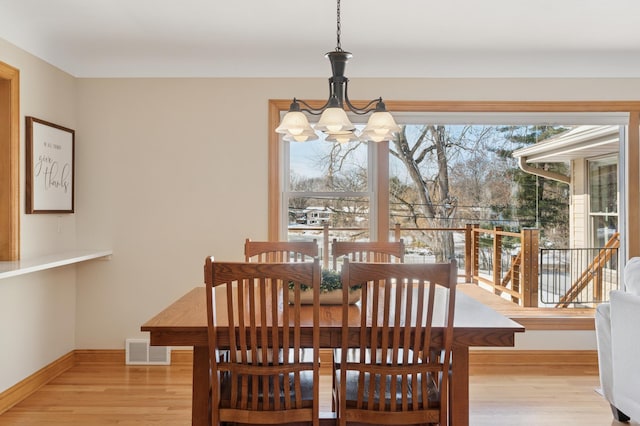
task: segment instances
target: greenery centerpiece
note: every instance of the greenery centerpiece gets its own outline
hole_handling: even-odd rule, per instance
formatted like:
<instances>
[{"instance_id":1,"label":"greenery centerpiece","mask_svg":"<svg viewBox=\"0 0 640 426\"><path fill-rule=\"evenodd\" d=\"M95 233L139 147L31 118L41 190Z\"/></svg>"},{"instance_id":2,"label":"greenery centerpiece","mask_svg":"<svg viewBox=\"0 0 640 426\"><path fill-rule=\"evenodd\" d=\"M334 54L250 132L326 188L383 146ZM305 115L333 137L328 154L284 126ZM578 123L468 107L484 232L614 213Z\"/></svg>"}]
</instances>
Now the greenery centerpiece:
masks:
<instances>
[{"instance_id":1,"label":"greenery centerpiece","mask_svg":"<svg viewBox=\"0 0 640 426\"><path fill-rule=\"evenodd\" d=\"M342 283L340 273L331 269L322 269L322 278L320 288L320 304L342 304ZM301 304L309 304L313 303L313 296L310 287L301 283ZM360 299L361 291L361 286L355 286L350 289L349 296L349 304L355 303ZM294 303L294 282L289 282L289 302Z\"/></svg>"}]
</instances>

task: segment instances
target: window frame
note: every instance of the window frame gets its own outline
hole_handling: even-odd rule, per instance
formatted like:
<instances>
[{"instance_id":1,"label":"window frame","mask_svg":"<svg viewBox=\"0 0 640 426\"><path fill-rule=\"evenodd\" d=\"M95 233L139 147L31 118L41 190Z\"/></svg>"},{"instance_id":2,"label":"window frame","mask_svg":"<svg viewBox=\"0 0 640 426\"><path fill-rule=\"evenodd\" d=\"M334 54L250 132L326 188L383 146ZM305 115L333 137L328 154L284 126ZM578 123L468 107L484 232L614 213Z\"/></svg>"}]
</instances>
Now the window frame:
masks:
<instances>
[{"instance_id":1,"label":"window frame","mask_svg":"<svg viewBox=\"0 0 640 426\"><path fill-rule=\"evenodd\" d=\"M640 209L631 206L640 206L640 172L638 168L640 153L639 141L640 137L640 102L636 101L396 101L390 100L385 102L389 111L401 113L528 113L629 113L626 157L628 162L625 168L626 176L623 180L627 186L627 235L638 235L640 231ZM282 183L282 154L280 138L275 130L280 120L280 114L288 109L290 101L273 99L269 101L268 195L268 239L275 241L279 240L281 235ZM377 143L377 166L375 170L373 191L378 194L375 201L378 219L373 232L378 236L380 241L384 241L389 235L389 211L388 198L389 186L388 142ZM640 256L640 239L627 239L627 257ZM309 103L315 107L321 106L325 101L316 100Z\"/></svg>"}]
</instances>

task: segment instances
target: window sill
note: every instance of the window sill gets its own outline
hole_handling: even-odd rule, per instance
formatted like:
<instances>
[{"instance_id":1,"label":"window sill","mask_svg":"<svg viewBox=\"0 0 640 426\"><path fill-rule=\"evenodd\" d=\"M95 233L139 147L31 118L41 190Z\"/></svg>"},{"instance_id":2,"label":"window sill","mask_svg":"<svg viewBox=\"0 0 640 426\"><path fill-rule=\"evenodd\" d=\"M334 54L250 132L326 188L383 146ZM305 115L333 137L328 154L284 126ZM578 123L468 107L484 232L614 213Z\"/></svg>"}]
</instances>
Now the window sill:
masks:
<instances>
[{"instance_id":1,"label":"window sill","mask_svg":"<svg viewBox=\"0 0 640 426\"><path fill-rule=\"evenodd\" d=\"M526 330L595 330L595 322L594 317L595 313L595 309L581 309L580 312L572 312L577 310L569 308L531 308L527 313L507 315L508 317L524 326Z\"/></svg>"},{"instance_id":2,"label":"window sill","mask_svg":"<svg viewBox=\"0 0 640 426\"><path fill-rule=\"evenodd\" d=\"M113 254L112 250L76 250L55 254L42 256L30 259L24 259L16 261L0 261L0 279L8 278L58 267L101 258L108 258Z\"/></svg>"},{"instance_id":3,"label":"window sill","mask_svg":"<svg viewBox=\"0 0 640 426\"><path fill-rule=\"evenodd\" d=\"M524 308L509 302L473 284L458 284L457 288L469 296L487 305L511 319L521 324L527 330L595 330L595 320L594 322L595 309L591 308Z\"/></svg>"}]
</instances>

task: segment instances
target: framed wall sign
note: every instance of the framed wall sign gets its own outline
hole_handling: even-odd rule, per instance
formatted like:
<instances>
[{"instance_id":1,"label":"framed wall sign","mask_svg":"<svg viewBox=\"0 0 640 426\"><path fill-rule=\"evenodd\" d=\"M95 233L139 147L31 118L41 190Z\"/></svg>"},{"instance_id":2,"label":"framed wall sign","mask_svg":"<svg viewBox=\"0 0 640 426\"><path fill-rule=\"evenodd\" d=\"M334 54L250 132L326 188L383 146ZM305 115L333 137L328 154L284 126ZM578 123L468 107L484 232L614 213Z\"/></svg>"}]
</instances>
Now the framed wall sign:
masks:
<instances>
[{"instance_id":1,"label":"framed wall sign","mask_svg":"<svg viewBox=\"0 0 640 426\"><path fill-rule=\"evenodd\" d=\"M26 117L26 213L74 213L74 143L75 131L67 128L32 117Z\"/></svg>"}]
</instances>

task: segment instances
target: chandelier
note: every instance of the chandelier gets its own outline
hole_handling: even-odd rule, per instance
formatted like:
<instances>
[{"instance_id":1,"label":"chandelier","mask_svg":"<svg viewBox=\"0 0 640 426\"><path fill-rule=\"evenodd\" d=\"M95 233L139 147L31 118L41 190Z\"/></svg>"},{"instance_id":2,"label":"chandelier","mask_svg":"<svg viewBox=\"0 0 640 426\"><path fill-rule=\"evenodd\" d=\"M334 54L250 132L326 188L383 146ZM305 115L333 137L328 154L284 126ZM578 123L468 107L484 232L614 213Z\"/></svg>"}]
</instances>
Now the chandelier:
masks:
<instances>
[{"instance_id":1,"label":"chandelier","mask_svg":"<svg viewBox=\"0 0 640 426\"><path fill-rule=\"evenodd\" d=\"M353 55L349 52L344 51L341 47L340 34L341 36L340 0L337 0L337 45L334 51L326 53L325 57L329 58L332 70L332 75L329 79L329 97L326 103L320 108L313 108L306 101L294 98L288 111L275 131L283 135L284 140L301 142L319 139L315 131L320 131L326 134L325 141L340 142L367 141L380 142L392 139L395 132L400 130L393 117L387 110L382 98L378 98L371 101L362 108L358 108L351 103L348 96L348 79L344 74L347 62ZM352 114L365 115L371 113L367 124L360 134L356 134L356 128L349 119L345 110L345 105ZM312 129L305 113L321 116L318 122Z\"/></svg>"}]
</instances>

